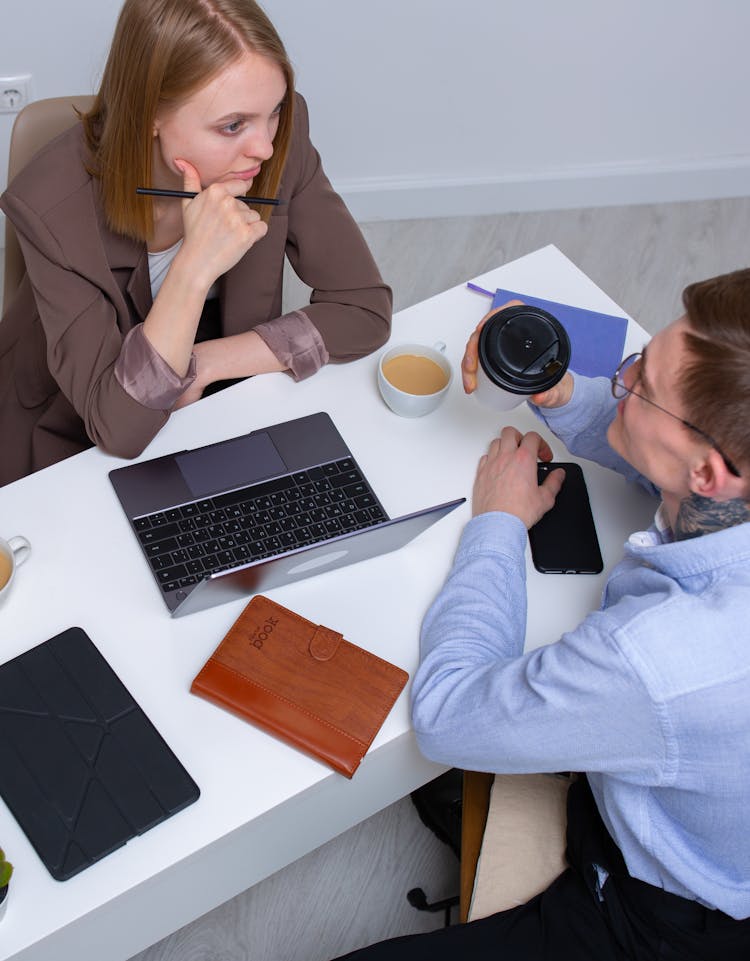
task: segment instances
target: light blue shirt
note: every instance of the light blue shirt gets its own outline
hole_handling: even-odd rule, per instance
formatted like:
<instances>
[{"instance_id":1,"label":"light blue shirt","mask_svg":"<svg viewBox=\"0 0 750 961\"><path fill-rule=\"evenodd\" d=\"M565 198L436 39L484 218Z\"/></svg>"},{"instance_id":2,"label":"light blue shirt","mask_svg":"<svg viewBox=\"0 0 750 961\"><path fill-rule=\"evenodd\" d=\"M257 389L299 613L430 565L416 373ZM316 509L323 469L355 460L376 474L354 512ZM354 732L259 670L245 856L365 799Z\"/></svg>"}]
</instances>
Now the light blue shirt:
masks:
<instances>
[{"instance_id":1,"label":"light blue shirt","mask_svg":"<svg viewBox=\"0 0 750 961\"><path fill-rule=\"evenodd\" d=\"M527 534L520 519L496 511L476 517L466 525L449 578L424 620L421 642L422 658L412 691L413 721L421 751L430 759L472 770L520 772L586 771L601 814L633 876L739 918L750 917L750 523L674 543L655 528L633 535L625 545L623 558L608 578L600 609L554 643L524 654L526 615L525 553ZM543 412L543 418L575 455L593 458L636 479L637 475L607 444L604 433L615 412L607 380L576 378L574 396L566 407Z\"/></svg>"}]
</instances>

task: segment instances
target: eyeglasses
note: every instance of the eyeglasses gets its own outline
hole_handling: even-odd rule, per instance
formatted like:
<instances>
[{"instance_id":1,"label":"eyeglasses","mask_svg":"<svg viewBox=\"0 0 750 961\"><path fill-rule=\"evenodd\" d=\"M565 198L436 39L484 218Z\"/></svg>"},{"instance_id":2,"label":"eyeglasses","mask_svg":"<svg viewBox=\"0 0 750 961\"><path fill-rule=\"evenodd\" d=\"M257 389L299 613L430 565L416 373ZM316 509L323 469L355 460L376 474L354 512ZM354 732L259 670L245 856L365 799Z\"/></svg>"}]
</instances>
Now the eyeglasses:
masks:
<instances>
[{"instance_id":1,"label":"eyeglasses","mask_svg":"<svg viewBox=\"0 0 750 961\"><path fill-rule=\"evenodd\" d=\"M640 362L642 354L638 352L625 357L611 377L611 390L614 398L621 399L630 394L640 398L681 423L687 428L695 432L705 439L717 452L721 457L730 473L737 477L741 476L740 472L729 458L723 452L717 443L709 434L690 422L667 410L644 395L626 386L623 379L624 373L634 364Z\"/></svg>"}]
</instances>

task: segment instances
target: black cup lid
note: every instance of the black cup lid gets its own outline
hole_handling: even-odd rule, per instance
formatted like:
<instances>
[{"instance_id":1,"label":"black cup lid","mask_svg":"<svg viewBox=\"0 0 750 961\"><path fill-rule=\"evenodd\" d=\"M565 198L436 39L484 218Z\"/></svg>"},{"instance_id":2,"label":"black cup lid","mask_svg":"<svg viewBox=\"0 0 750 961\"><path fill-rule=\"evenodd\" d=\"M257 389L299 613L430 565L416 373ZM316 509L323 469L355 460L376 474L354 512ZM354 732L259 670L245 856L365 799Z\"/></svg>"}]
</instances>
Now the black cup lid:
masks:
<instances>
[{"instance_id":1,"label":"black cup lid","mask_svg":"<svg viewBox=\"0 0 750 961\"><path fill-rule=\"evenodd\" d=\"M479 341L479 361L488 378L500 388L519 394L531 394L550 389L561 379L567 369L570 358L570 343L566 330L554 316L541 308L525 305L519 305L506 308L494 315L482 328Z\"/></svg>"}]
</instances>

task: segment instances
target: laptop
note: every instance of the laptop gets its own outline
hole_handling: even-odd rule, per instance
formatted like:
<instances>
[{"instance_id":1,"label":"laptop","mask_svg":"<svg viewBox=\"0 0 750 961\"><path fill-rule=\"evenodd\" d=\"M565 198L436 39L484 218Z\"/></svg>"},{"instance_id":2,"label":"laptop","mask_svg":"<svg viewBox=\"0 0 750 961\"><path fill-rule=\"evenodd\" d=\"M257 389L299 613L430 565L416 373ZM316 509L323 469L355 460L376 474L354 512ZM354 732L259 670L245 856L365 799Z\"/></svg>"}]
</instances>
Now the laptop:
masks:
<instances>
[{"instance_id":1,"label":"laptop","mask_svg":"<svg viewBox=\"0 0 750 961\"><path fill-rule=\"evenodd\" d=\"M185 615L396 550L466 501L464 497L390 520L327 412L319 412L200 448L180 452L115 469L108 474L171 616Z\"/></svg>"}]
</instances>

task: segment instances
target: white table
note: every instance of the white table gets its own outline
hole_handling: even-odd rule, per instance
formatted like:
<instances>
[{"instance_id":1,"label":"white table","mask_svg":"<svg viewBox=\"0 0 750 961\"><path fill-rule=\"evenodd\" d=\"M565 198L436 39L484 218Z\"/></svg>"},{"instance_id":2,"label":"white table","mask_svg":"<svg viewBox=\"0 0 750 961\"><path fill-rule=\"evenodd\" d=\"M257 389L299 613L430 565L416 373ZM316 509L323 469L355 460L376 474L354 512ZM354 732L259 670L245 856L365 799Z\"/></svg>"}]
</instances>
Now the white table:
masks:
<instances>
[{"instance_id":1,"label":"white table","mask_svg":"<svg viewBox=\"0 0 750 961\"><path fill-rule=\"evenodd\" d=\"M34 548L0 614L0 659L7 660L72 625L84 628L200 786L201 800L70 880L59 884L49 876L10 813L0 801L0 844L15 865L6 915L0 926L0 960L49 961L77 958L122 961L405 795L443 770L420 757L410 726L406 688L352 781L188 692L190 682L245 604L241 601L173 621L168 615L106 476L122 462L93 449L0 490L0 530L5 537L25 534ZM319 410L329 412L392 517L463 495L470 497L476 462L502 424L496 415L462 393L458 368L467 336L487 308L487 300L461 285L396 315L391 343L444 341L457 374L444 406L424 419L407 420L390 413L376 392L376 355L344 366L329 366L302 384L280 375L258 376L175 414L142 457L150 457L215 441ZM269 592L272 597L311 620L339 629L345 636L414 673L418 662L418 631L423 614L443 581L470 510L467 503L399 552ZM486 289L501 286L606 312L623 312L552 245L474 279ZM541 576L529 565L528 647L554 640L597 605L605 576ZM603 469L587 463L585 470L607 571L618 560L626 534L649 523L654 501ZM523 430L539 426L525 406L502 418ZM647 335L631 320L625 352L639 349ZM566 452L554 441L556 457Z\"/></svg>"}]
</instances>

